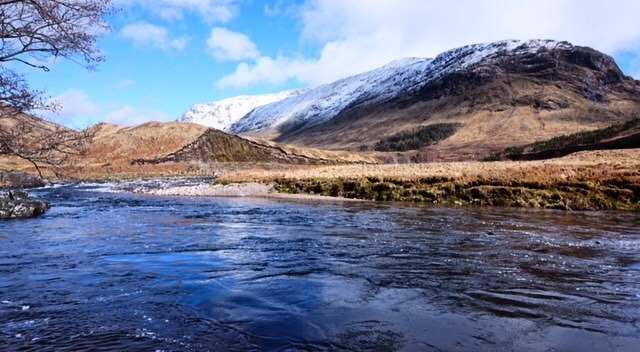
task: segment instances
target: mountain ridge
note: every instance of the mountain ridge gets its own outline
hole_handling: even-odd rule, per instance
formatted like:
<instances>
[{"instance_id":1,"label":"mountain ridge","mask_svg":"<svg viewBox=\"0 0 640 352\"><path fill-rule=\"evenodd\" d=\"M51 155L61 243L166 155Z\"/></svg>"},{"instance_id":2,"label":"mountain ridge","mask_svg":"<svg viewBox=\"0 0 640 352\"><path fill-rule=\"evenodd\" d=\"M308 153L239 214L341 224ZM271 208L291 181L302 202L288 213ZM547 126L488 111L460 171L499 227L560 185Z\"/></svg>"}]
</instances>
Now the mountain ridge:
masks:
<instances>
[{"instance_id":1,"label":"mountain ridge","mask_svg":"<svg viewBox=\"0 0 640 352\"><path fill-rule=\"evenodd\" d=\"M87 132L89 137L83 140L79 150L83 152L72 156L63 163L53 164L38 162L46 177L64 177L74 179L97 179L130 177L210 175L221 170L249 165L302 165L356 163L375 163L373 158L347 153L331 152L301 148L293 148L273 142L233 135L216 129L192 123L172 122L163 123L153 121L131 127L105 123L100 123L89 128ZM64 129L64 127L27 114L21 114L14 116L0 116L0 128L11 126L27 118L35 127L26 132L34 135L22 135L23 138L38 138L38 129ZM33 164L18 156L4 153L0 149L0 171L37 172Z\"/></svg>"},{"instance_id":2,"label":"mountain ridge","mask_svg":"<svg viewBox=\"0 0 640 352\"><path fill-rule=\"evenodd\" d=\"M427 148L429 152L449 160L476 158L512 145L514 139L523 144L581 131L600 128L634 118L640 108L640 83L623 74L612 58L591 48L575 46L567 42L544 40L519 41L509 40L486 44L475 44L447 51L433 59L409 58L395 61L380 68L311 89L295 96L257 107L226 129L232 133L269 139L281 143L307 147L337 150L370 150L383 138L422 126L440 123L460 123L464 126L451 137Z\"/></svg>"},{"instance_id":3,"label":"mountain ridge","mask_svg":"<svg viewBox=\"0 0 640 352\"><path fill-rule=\"evenodd\" d=\"M404 76L415 77L413 81L405 82L401 89L405 90L435 80L453 71L460 71L495 53L500 49L515 50L519 47L534 44L533 48L551 48L559 46L572 46L568 43L550 40L534 40L526 41L507 40L488 44L476 44L465 46L447 51L433 58L411 57L395 60L381 67L312 88L261 95L233 97L210 103L196 104L178 120L184 122L193 122L239 134L251 132L269 125L279 126L284 123L291 123L290 119L308 120L314 117L313 112L323 108L338 111L367 99L381 99L396 92L386 87L382 90L369 91L365 88L391 79L394 86L399 86ZM247 114L227 125L215 124L210 111L199 111L204 106L215 107L219 105L223 107L230 103L240 104L244 101L250 102L252 108L246 108ZM265 114L277 115L275 121L264 117ZM307 115L301 118L297 115L302 111L307 111ZM424 73L428 73L428 82L423 81ZM253 109L266 110L258 115L258 111L254 113ZM253 101L268 101L264 103L253 103ZM274 107L278 105L284 105L278 109ZM332 101L335 106L328 106ZM334 98L345 98L338 101ZM532 48L525 46L525 50ZM288 112L278 111L272 110L284 110ZM213 114L220 114L218 110Z\"/></svg>"}]
</instances>

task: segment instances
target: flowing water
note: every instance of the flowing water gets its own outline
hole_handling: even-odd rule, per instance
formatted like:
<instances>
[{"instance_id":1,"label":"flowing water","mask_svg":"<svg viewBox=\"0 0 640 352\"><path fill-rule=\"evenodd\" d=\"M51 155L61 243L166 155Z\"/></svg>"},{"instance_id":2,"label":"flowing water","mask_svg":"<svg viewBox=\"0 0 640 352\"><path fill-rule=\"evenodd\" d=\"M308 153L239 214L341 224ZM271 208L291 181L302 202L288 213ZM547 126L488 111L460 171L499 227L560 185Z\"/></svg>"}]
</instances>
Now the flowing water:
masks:
<instances>
[{"instance_id":1,"label":"flowing water","mask_svg":"<svg viewBox=\"0 0 640 352\"><path fill-rule=\"evenodd\" d=\"M4 351L120 351L250 351L254 350L445 351L637 351L640 345L640 214L611 212L581 213L536 210L460 208L314 200L161 197L113 192L140 185L70 184L31 192L50 201L53 207L43 218L0 222L0 349Z\"/></svg>"}]
</instances>

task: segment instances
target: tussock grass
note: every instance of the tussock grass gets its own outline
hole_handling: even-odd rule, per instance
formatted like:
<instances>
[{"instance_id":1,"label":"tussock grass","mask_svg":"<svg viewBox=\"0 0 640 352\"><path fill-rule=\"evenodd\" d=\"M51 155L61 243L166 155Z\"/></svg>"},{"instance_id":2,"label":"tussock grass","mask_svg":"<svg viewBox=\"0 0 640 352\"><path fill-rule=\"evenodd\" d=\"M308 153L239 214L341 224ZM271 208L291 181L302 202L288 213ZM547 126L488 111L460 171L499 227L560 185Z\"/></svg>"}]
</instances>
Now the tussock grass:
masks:
<instances>
[{"instance_id":1,"label":"tussock grass","mask_svg":"<svg viewBox=\"0 0 640 352\"><path fill-rule=\"evenodd\" d=\"M585 152L550 161L485 163L470 162L393 165L343 165L316 167L310 166L289 168L281 170L260 170L252 169L224 175L219 179L220 183L243 182L273 183L278 192L294 194L309 194L381 201L425 202L443 204L549 208L570 210L640 210L640 150L611 151Z\"/></svg>"}]
</instances>

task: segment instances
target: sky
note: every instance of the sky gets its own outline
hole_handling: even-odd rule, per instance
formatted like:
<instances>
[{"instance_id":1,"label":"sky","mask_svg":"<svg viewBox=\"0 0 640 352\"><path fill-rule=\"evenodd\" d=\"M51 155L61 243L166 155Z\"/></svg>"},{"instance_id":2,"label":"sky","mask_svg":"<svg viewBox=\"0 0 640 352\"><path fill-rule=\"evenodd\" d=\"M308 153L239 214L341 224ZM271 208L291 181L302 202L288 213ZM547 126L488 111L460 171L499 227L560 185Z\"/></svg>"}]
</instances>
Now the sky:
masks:
<instances>
[{"instance_id":1,"label":"sky","mask_svg":"<svg viewBox=\"0 0 640 352\"><path fill-rule=\"evenodd\" d=\"M112 0L119 11L105 20L113 29L99 40L99 46L107 59L92 72L75 63L62 60L52 61L50 73L28 68L22 70L32 88L41 90L60 103L62 109L56 115L44 114L47 118L78 130L99 122L105 122L131 126L150 121L173 122L194 104L214 101L239 95L263 94L319 85L376 68L397 59L408 57L434 57L444 51L465 45L509 39L551 39L568 41L575 45L589 46L614 57L625 74L640 79L640 1L633 0L283 0Z\"/></svg>"}]
</instances>

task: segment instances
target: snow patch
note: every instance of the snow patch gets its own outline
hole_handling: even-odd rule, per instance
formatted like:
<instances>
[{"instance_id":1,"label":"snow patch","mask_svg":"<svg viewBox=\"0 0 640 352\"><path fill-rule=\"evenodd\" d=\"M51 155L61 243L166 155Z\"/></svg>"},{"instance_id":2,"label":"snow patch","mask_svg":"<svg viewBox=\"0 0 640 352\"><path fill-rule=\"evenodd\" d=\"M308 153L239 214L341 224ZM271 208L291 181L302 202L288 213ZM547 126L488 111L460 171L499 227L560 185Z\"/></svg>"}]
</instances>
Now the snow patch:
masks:
<instances>
[{"instance_id":1,"label":"snow patch","mask_svg":"<svg viewBox=\"0 0 640 352\"><path fill-rule=\"evenodd\" d=\"M179 121L195 123L221 130L225 130L232 124L257 107L282 100L291 96L299 94L304 90L292 90L271 94L238 96L210 103L195 104L177 120Z\"/></svg>"}]
</instances>

